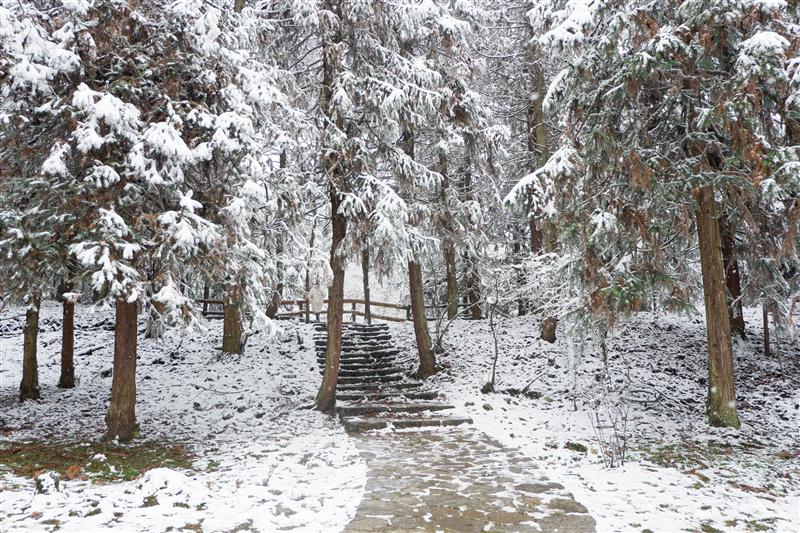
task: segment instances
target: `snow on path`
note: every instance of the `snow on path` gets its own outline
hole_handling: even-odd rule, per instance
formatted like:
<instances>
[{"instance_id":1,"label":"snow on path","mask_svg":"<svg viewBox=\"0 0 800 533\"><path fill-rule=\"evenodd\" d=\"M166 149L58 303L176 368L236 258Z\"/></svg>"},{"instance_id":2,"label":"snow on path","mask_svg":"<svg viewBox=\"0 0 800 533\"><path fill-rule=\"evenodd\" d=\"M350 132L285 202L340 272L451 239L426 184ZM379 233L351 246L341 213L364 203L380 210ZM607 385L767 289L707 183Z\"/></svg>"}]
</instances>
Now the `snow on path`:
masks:
<instances>
[{"instance_id":1,"label":"snow on path","mask_svg":"<svg viewBox=\"0 0 800 533\"><path fill-rule=\"evenodd\" d=\"M405 430L375 430L356 436L359 447L367 459L369 468L366 492L354 519L347 527L347 532L410 531L511 531L588 533L595 531L595 522L582 505L558 483L548 479L529 458L506 448L470 426Z\"/></svg>"},{"instance_id":2,"label":"snow on path","mask_svg":"<svg viewBox=\"0 0 800 533\"><path fill-rule=\"evenodd\" d=\"M783 372L777 359L765 360L760 351L760 310L745 310L751 330L748 342L736 341L737 398L742 425L741 431L711 428L705 423L706 363L703 315L691 317L642 313L608 336L609 370L613 385L605 400L601 384L607 381L596 341L588 340L583 358L572 356L563 337L554 346L538 339L539 319L531 316L501 320L497 389L522 388L536 376L540 376L531 386L534 397L508 394L480 394L480 389L490 376L493 344L487 321L455 321L446 338L450 353L440 360L450 368L434 377L429 387L443 392L461 415L472 417L477 427L504 445L515 448L533 460L550 477L564 484L597 520L597 531L670 532L712 527L722 531L772 531L790 533L800 532L800 461L797 444L800 440L800 349L781 343ZM622 397L653 395L659 400L646 403L628 401L628 455L623 468L605 468L590 417L595 415L596 404L606 425L605 407ZM411 365L415 357L413 334L410 323L392 327L393 337ZM583 453L564 448L568 442L587 446ZM573 365L578 392L573 402Z\"/></svg>"}]
</instances>

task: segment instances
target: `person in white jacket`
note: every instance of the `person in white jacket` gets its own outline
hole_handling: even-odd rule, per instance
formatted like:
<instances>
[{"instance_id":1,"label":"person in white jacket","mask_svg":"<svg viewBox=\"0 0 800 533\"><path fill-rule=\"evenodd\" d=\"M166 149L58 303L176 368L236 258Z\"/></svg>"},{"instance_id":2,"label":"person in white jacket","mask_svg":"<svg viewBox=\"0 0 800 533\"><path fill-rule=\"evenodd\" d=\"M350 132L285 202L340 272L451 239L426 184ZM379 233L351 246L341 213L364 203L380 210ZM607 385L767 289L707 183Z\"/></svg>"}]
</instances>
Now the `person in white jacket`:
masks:
<instances>
[{"instance_id":1,"label":"person in white jacket","mask_svg":"<svg viewBox=\"0 0 800 533\"><path fill-rule=\"evenodd\" d=\"M309 301L311 309L316 315L316 321L319 322L320 318L320 313L322 312L325 298L325 293L323 289L318 285L316 285L310 289L308 296Z\"/></svg>"}]
</instances>

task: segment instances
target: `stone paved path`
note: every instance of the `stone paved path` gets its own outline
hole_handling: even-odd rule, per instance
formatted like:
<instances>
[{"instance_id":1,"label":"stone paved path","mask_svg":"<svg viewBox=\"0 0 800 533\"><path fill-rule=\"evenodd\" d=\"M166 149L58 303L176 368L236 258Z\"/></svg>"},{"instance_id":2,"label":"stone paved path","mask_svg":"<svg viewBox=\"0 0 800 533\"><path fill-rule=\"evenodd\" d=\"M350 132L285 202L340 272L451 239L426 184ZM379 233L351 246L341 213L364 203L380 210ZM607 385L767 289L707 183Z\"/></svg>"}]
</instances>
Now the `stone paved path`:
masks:
<instances>
[{"instance_id":1,"label":"stone paved path","mask_svg":"<svg viewBox=\"0 0 800 533\"><path fill-rule=\"evenodd\" d=\"M538 472L535 463L512 450L506 449L474 429L462 426L457 428L386 432L371 432L353 435L369 467L366 492L355 517L346 530L350 532L384 532L436 531L459 532L499 531L532 531L574 533L595 531L595 522L587 512L560 484L549 481Z\"/></svg>"},{"instance_id":2,"label":"stone paved path","mask_svg":"<svg viewBox=\"0 0 800 533\"><path fill-rule=\"evenodd\" d=\"M405 532L418 531L443 532L516 531L578 533L595 531L595 522L588 513L560 484L547 480L538 470L534 462L513 450L506 449L469 425L471 420L445 414L452 406L443 403L436 392L420 391L420 383L409 379L397 364L389 332L385 327L348 325L344 330L342 364L337 395L339 413L346 428L351 433L368 465L368 477L365 494L354 518L345 531L354 532ZM317 338L318 357L323 363L326 340L321 326Z\"/></svg>"}]
</instances>

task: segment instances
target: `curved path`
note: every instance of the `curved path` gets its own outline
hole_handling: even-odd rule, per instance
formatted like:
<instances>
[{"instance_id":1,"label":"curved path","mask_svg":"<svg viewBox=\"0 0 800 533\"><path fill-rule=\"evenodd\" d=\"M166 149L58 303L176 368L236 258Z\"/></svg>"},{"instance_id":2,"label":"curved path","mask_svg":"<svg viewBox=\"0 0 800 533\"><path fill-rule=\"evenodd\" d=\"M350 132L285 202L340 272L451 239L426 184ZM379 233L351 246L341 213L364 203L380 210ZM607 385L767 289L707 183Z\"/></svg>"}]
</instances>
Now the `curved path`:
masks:
<instances>
[{"instance_id":1,"label":"curved path","mask_svg":"<svg viewBox=\"0 0 800 533\"><path fill-rule=\"evenodd\" d=\"M595 522L587 512L560 484L549 481L540 473L532 460L499 444L472 427L470 419L449 415L452 406L442 402L437 393L420 389L421 383L408 377L406 369L399 365L387 327L347 324L344 330L337 408L345 427L354 438L368 466L366 491L354 518L345 530L352 532L403 532L418 531L477 532L482 531L595 532ZM324 353L327 343L324 327L320 324L316 341L320 366L324 363Z\"/></svg>"}]
</instances>

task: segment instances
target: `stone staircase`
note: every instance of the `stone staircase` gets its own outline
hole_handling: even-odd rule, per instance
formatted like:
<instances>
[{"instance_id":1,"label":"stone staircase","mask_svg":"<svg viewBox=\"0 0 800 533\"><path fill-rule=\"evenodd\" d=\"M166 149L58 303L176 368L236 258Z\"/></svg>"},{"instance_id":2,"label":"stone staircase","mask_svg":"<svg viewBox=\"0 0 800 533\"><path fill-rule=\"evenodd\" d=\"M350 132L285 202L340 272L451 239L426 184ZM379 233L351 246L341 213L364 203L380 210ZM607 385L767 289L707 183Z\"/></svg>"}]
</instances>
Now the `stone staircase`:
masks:
<instances>
[{"instance_id":1,"label":"stone staircase","mask_svg":"<svg viewBox=\"0 0 800 533\"><path fill-rule=\"evenodd\" d=\"M437 393L422 389L422 382L409 378L407 369L399 365L397 358L399 351L393 346L388 326L381 324L374 325L347 323L343 325L342 349L337 394L337 410L346 429L353 432L391 427L399 429L438 426L452 426L471 423L471 419L446 414L453 406L443 402ZM316 324L315 344L318 362L322 373L327 345L327 333L325 324Z\"/></svg>"}]
</instances>

